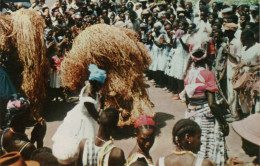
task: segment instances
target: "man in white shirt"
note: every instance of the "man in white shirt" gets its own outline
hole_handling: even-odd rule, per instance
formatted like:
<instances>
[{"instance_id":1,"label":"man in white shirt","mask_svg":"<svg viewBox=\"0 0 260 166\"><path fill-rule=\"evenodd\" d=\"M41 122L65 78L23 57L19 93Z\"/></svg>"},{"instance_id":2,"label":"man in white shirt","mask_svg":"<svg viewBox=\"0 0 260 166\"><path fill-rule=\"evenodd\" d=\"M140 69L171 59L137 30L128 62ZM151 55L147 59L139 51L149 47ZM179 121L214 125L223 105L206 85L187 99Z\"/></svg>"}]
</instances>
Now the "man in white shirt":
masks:
<instances>
[{"instance_id":1,"label":"man in white shirt","mask_svg":"<svg viewBox=\"0 0 260 166\"><path fill-rule=\"evenodd\" d=\"M233 118L237 119L239 118L237 110L237 93L233 88L232 82L232 78L234 77L235 72L234 68L236 65L236 64L231 62L229 58L227 60L227 99L229 106L230 111ZM226 23L224 27L225 32L224 33L228 40L227 46L227 50L228 56L238 57L238 53L239 54L242 47L242 45L240 41L240 39L236 38L234 34L235 34L236 30L239 27L234 23Z\"/></svg>"},{"instance_id":2,"label":"man in white shirt","mask_svg":"<svg viewBox=\"0 0 260 166\"><path fill-rule=\"evenodd\" d=\"M255 42L254 37L254 32L248 29L245 29L241 34L241 42L244 47L241 50L238 57L229 56L231 62L236 63L240 69L241 72L252 73L252 68L249 66L257 65L259 62L260 58L260 49L259 44ZM253 109L256 113L260 113L260 106L259 97L257 98L252 98L251 94L249 94L249 91L245 92L240 91L239 95L239 102L243 113L246 114L252 113ZM255 100L254 107L251 106L254 106L249 103L254 100ZM247 86L248 84L244 85Z\"/></svg>"}]
</instances>

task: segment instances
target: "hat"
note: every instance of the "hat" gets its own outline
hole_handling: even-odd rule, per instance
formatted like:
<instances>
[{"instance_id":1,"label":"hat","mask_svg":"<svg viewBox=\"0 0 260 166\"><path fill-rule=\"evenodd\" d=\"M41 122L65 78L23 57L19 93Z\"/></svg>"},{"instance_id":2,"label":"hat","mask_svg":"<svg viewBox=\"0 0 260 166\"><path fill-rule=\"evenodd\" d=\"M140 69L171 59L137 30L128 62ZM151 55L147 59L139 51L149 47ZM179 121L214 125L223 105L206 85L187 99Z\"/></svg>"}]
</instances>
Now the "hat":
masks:
<instances>
[{"instance_id":1,"label":"hat","mask_svg":"<svg viewBox=\"0 0 260 166\"><path fill-rule=\"evenodd\" d=\"M128 7L128 6L131 2L133 6L134 4L134 2L133 1L129 1L126 3L126 7Z\"/></svg>"},{"instance_id":2,"label":"hat","mask_svg":"<svg viewBox=\"0 0 260 166\"><path fill-rule=\"evenodd\" d=\"M236 31L238 27L238 25L234 23L228 23L224 24L224 28L223 26L224 30L229 30Z\"/></svg>"},{"instance_id":3,"label":"hat","mask_svg":"<svg viewBox=\"0 0 260 166\"><path fill-rule=\"evenodd\" d=\"M149 6L149 8L152 8L156 6L156 3L150 3Z\"/></svg>"},{"instance_id":4,"label":"hat","mask_svg":"<svg viewBox=\"0 0 260 166\"><path fill-rule=\"evenodd\" d=\"M247 4L240 2L237 6L238 9L240 6L248 5Z\"/></svg>"},{"instance_id":5,"label":"hat","mask_svg":"<svg viewBox=\"0 0 260 166\"><path fill-rule=\"evenodd\" d=\"M176 11L178 12L182 12L186 10L181 7L177 7Z\"/></svg>"},{"instance_id":6,"label":"hat","mask_svg":"<svg viewBox=\"0 0 260 166\"><path fill-rule=\"evenodd\" d=\"M185 2L184 5L192 4L192 2Z\"/></svg>"},{"instance_id":7,"label":"hat","mask_svg":"<svg viewBox=\"0 0 260 166\"><path fill-rule=\"evenodd\" d=\"M216 1L217 4L223 4L223 2L221 1Z\"/></svg>"},{"instance_id":8,"label":"hat","mask_svg":"<svg viewBox=\"0 0 260 166\"><path fill-rule=\"evenodd\" d=\"M258 9L258 7L256 6L250 6L250 11L257 11Z\"/></svg>"},{"instance_id":9,"label":"hat","mask_svg":"<svg viewBox=\"0 0 260 166\"><path fill-rule=\"evenodd\" d=\"M88 69L90 72L89 80L95 80L101 83L104 83L106 78L106 71L98 68L96 65L92 64L90 64Z\"/></svg>"},{"instance_id":10,"label":"hat","mask_svg":"<svg viewBox=\"0 0 260 166\"><path fill-rule=\"evenodd\" d=\"M135 3L135 7L137 5L143 5L139 2Z\"/></svg>"},{"instance_id":11,"label":"hat","mask_svg":"<svg viewBox=\"0 0 260 166\"><path fill-rule=\"evenodd\" d=\"M74 18L81 19L82 17L81 13L80 12L76 12L78 13L75 13Z\"/></svg>"},{"instance_id":12,"label":"hat","mask_svg":"<svg viewBox=\"0 0 260 166\"><path fill-rule=\"evenodd\" d=\"M146 115L142 115L138 117L135 122L134 127L136 128L141 126L148 125L155 126L155 123L152 117Z\"/></svg>"},{"instance_id":13,"label":"hat","mask_svg":"<svg viewBox=\"0 0 260 166\"><path fill-rule=\"evenodd\" d=\"M3 166L40 166L40 164L38 162L34 161L24 161L22 157L19 152L11 152L1 156L0 159L0 165Z\"/></svg>"},{"instance_id":14,"label":"hat","mask_svg":"<svg viewBox=\"0 0 260 166\"><path fill-rule=\"evenodd\" d=\"M230 8L226 8L221 11L224 15L224 13L228 13L232 12L232 8L228 7Z\"/></svg>"},{"instance_id":15,"label":"hat","mask_svg":"<svg viewBox=\"0 0 260 166\"><path fill-rule=\"evenodd\" d=\"M162 1L157 5L160 6L166 5L168 4L164 1Z\"/></svg>"},{"instance_id":16,"label":"hat","mask_svg":"<svg viewBox=\"0 0 260 166\"><path fill-rule=\"evenodd\" d=\"M232 123L232 126L234 130L238 135L247 140L259 146L260 146L260 114L254 114L242 120L238 121Z\"/></svg>"}]
</instances>

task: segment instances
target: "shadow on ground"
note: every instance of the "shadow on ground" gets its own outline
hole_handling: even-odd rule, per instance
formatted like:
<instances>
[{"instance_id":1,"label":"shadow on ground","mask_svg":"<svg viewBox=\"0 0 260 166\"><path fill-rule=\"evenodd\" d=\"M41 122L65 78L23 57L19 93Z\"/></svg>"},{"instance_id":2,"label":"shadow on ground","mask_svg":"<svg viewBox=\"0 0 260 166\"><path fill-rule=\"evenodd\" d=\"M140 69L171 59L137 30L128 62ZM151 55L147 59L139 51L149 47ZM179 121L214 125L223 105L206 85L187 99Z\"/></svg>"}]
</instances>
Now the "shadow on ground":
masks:
<instances>
[{"instance_id":1,"label":"shadow on ground","mask_svg":"<svg viewBox=\"0 0 260 166\"><path fill-rule=\"evenodd\" d=\"M41 115L47 122L58 121L62 121L65 117L68 111L69 111L77 104L74 102L58 102L46 101L43 107L43 111L42 111Z\"/></svg>"},{"instance_id":2,"label":"shadow on ground","mask_svg":"<svg viewBox=\"0 0 260 166\"><path fill-rule=\"evenodd\" d=\"M156 136L160 135L161 131L162 128L166 126L166 121L173 119L174 119L174 116L170 114L162 112L157 112L154 118L156 125Z\"/></svg>"},{"instance_id":3,"label":"shadow on ground","mask_svg":"<svg viewBox=\"0 0 260 166\"><path fill-rule=\"evenodd\" d=\"M135 134L135 130L133 126L125 126L121 128L118 127L113 134L113 138L116 140L127 139L131 137L135 137L136 136Z\"/></svg>"}]
</instances>

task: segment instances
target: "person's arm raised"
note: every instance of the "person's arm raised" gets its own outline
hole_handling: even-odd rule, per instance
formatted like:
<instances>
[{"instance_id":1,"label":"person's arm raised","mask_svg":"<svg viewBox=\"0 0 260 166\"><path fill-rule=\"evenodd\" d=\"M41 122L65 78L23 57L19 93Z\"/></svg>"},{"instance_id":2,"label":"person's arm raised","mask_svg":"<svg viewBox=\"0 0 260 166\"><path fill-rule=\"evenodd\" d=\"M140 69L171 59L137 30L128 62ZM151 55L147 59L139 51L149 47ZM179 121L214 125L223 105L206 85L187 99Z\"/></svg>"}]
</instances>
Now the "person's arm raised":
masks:
<instances>
[{"instance_id":1,"label":"person's arm raised","mask_svg":"<svg viewBox=\"0 0 260 166\"><path fill-rule=\"evenodd\" d=\"M225 118L224 117L221 112L221 108L216 103L215 99L214 92L206 91L206 94L208 101L209 106L212 113L220 124L223 130L224 137L225 135L226 137L229 133L229 128L228 123L227 123Z\"/></svg>"},{"instance_id":2,"label":"person's arm raised","mask_svg":"<svg viewBox=\"0 0 260 166\"><path fill-rule=\"evenodd\" d=\"M189 47L183 42L182 38L179 38L180 41L183 47L186 52L189 52Z\"/></svg>"},{"instance_id":3,"label":"person's arm raised","mask_svg":"<svg viewBox=\"0 0 260 166\"><path fill-rule=\"evenodd\" d=\"M96 109L93 103L89 102L85 102L84 104L88 111L91 116L97 121L99 117L98 111Z\"/></svg>"}]
</instances>

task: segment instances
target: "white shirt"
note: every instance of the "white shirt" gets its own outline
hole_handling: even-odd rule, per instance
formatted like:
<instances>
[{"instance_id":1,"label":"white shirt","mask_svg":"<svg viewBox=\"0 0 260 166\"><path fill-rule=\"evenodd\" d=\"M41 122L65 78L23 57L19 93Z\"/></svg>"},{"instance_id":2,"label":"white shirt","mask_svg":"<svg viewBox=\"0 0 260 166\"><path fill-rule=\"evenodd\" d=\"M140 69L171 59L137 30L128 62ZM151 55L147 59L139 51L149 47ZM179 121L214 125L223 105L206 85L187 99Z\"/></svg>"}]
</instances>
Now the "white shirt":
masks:
<instances>
[{"instance_id":1,"label":"white shirt","mask_svg":"<svg viewBox=\"0 0 260 166\"><path fill-rule=\"evenodd\" d=\"M252 46L246 50L246 47L243 47L240 53L239 58L241 58L241 63L246 63L253 64L257 63L260 55L260 47L259 43L254 43L256 44ZM243 69L246 71L248 71L249 68L246 65Z\"/></svg>"}]
</instances>

